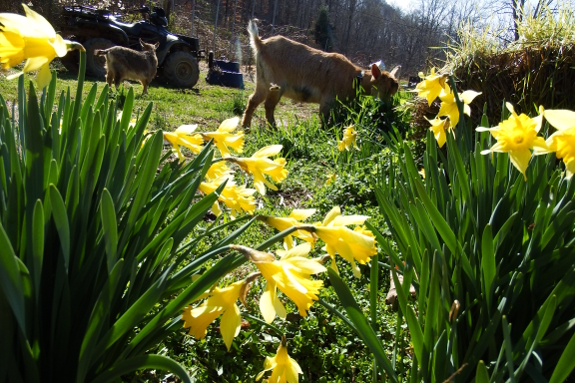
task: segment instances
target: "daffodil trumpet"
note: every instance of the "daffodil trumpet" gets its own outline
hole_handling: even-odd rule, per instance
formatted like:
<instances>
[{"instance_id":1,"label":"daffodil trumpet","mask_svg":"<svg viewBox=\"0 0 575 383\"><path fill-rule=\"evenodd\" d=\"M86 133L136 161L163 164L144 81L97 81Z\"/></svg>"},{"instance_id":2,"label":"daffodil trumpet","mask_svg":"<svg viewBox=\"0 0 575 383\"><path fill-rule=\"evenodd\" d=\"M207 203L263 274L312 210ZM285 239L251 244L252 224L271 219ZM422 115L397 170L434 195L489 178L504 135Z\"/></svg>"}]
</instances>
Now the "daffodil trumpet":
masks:
<instances>
[{"instance_id":1,"label":"daffodil trumpet","mask_svg":"<svg viewBox=\"0 0 575 383\"><path fill-rule=\"evenodd\" d=\"M62 38L45 18L22 3L26 16L10 13L0 13L0 66L5 69L11 68L25 60L26 62L22 71L8 76L7 79L13 79L27 72L38 71L37 82L40 89L44 88L50 83L52 76L49 66L50 62L57 57L64 57L69 50L76 49L85 51L82 45Z\"/></svg>"}]
</instances>

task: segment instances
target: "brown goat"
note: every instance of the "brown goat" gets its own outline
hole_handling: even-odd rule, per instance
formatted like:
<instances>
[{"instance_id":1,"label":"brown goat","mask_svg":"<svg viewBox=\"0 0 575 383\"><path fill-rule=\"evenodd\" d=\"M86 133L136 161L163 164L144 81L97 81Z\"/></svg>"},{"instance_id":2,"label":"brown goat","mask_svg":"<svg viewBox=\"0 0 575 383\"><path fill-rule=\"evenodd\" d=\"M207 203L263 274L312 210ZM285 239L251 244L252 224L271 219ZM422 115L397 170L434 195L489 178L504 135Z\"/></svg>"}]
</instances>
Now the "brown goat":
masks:
<instances>
[{"instance_id":1,"label":"brown goat","mask_svg":"<svg viewBox=\"0 0 575 383\"><path fill-rule=\"evenodd\" d=\"M256 91L251 95L242 120L242 125L248 128L251 124L252 116L258 105L265 101L266 118L271 126L275 126L274 110L282 96L301 102L320 103L320 115L326 123L328 119L330 108L336 99L344 100L354 98L356 94L354 83L359 82L365 93L375 95L376 88L380 98L385 99L397 92L399 84L393 74L379 69L377 65L373 64L369 73L352 63L343 55L336 53L327 53L280 36L276 36L262 40L259 36L256 24L252 19L248 26L251 43L256 59Z\"/></svg>"},{"instance_id":2,"label":"brown goat","mask_svg":"<svg viewBox=\"0 0 575 383\"><path fill-rule=\"evenodd\" d=\"M157 72L158 61L155 52L159 45L159 42L155 44L150 44L143 42L140 38L140 43L142 47L142 52L137 51L121 46L115 46L111 48L103 50L95 50L97 56L106 56L106 80L111 89L113 81L117 90L122 80L127 79L140 81L143 86L143 94L147 94L148 86L155 77Z\"/></svg>"}]
</instances>

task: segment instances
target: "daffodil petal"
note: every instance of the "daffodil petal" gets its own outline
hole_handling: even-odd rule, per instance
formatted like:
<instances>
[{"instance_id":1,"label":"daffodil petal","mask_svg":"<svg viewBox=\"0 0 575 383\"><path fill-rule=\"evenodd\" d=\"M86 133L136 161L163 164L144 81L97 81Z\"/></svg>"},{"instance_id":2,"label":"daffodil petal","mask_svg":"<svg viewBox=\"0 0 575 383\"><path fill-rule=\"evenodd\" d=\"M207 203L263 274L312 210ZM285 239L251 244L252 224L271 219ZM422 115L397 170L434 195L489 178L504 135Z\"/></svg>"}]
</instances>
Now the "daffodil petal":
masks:
<instances>
[{"instance_id":1,"label":"daffodil petal","mask_svg":"<svg viewBox=\"0 0 575 383\"><path fill-rule=\"evenodd\" d=\"M191 125L182 125L176 129L176 132L186 134L191 134L197 129L198 125L197 124L193 124Z\"/></svg>"},{"instance_id":2,"label":"daffodil petal","mask_svg":"<svg viewBox=\"0 0 575 383\"><path fill-rule=\"evenodd\" d=\"M262 294L260 300L259 304L261 313L266 323L270 323L274 320L276 315L275 304L273 294L273 289L275 289L275 284L273 287L268 280L266 288Z\"/></svg>"},{"instance_id":3,"label":"daffodil petal","mask_svg":"<svg viewBox=\"0 0 575 383\"><path fill-rule=\"evenodd\" d=\"M47 57L46 57L40 56L42 57L32 57L28 59L23 69L23 72L27 72L41 69L43 65L44 65L50 61Z\"/></svg>"},{"instance_id":4,"label":"daffodil petal","mask_svg":"<svg viewBox=\"0 0 575 383\"><path fill-rule=\"evenodd\" d=\"M335 218L332 225L337 226L357 225L361 225L369 218L368 216L358 215L342 216L340 215Z\"/></svg>"},{"instance_id":5,"label":"daffodil petal","mask_svg":"<svg viewBox=\"0 0 575 383\"><path fill-rule=\"evenodd\" d=\"M295 247L284 253L281 259L284 260L295 257L305 257L311 250L311 246L309 243L305 243Z\"/></svg>"},{"instance_id":6,"label":"daffodil petal","mask_svg":"<svg viewBox=\"0 0 575 383\"><path fill-rule=\"evenodd\" d=\"M341 211L339 207L340 206L334 206L328 213L324 219L322 225L325 226L329 225L337 216L341 215Z\"/></svg>"},{"instance_id":7,"label":"daffodil petal","mask_svg":"<svg viewBox=\"0 0 575 383\"><path fill-rule=\"evenodd\" d=\"M511 161L514 166L523 174L525 179L527 179L526 174L525 175L530 160L531 158L531 154L529 150L525 150L527 151L515 152L510 152L509 155Z\"/></svg>"},{"instance_id":8,"label":"daffodil petal","mask_svg":"<svg viewBox=\"0 0 575 383\"><path fill-rule=\"evenodd\" d=\"M40 70L37 75L37 82L39 89L42 89L46 87L50 84L52 78L52 74L50 70L48 62L40 68Z\"/></svg>"},{"instance_id":9,"label":"daffodil petal","mask_svg":"<svg viewBox=\"0 0 575 383\"><path fill-rule=\"evenodd\" d=\"M30 25L32 25L34 29L41 32L45 36L52 38L54 38L56 34L54 29L50 23L42 16L36 12L32 10L24 4L22 4L26 14L26 18L29 20Z\"/></svg>"},{"instance_id":10,"label":"daffodil petal","mask_svg":"<svg viewBox=\"0 0 575 383\"><path fill-rule=\"evenodd\" d=\"M261 157L270 157L276 155L282 150L283 146L281 145L271 145L263 148L262 148L255 153L252 157L256 158Z\"/></svg>"},{"instance_id":11,"label":"daffodil petal","mask_svg":"<svg viewBox=\"0 0 575 383\"><path fill-rule=\"evenodd\" d=\"M556 129L560 131L569 129L575 127L575 112L568 110L545 110L544 115L545 119Z\"/></svg>"},{"instance_id":12,"label":"daffodil petal","mask_svg":"<svg viewBox=\"0 0 575 383\"><path fill-rule=\"evenodd\" d=\"M481 92L477 92L472 90L467 90L465 91L459 95L460 100L465 104L470 104L477 96L481 95Z\"/></svg>"},{"instance_id":13,"label":"daffodil petal","mask_svg":"<svg viewBox=\"0 0 575 383\"><path fill-rule=\"evenodd\" d=\"M302 221L308 218L314 214L315 214L316 210L317 209L294 209L289 215L288 217L293 218L299 221Z\"/></svg>"},{"instance_id":14,"label":"daffodil petal","mask_svg":"<svg viewBox=\"0 0 575 383\"><path fill-rule=\"evenodd\" d=\"M239 117L232 117L234 118L227 119L223 121L220 125L218 129L218 131L223 132L233 132L237 127L239 123Z\"/></svg>"},{"instance_id":15,"label":"daffodil petal","mask_svg":"<svg viewBox=\"0 0 575 383\"><path fill-rule=\"evenodd\" d=\"M223 314L220 321L220 331L225 344L229 352L234 338L238 335L241 327L241 320L240 311L235 303L232 307L227 309Z\"/></svg>"}]
</instances>

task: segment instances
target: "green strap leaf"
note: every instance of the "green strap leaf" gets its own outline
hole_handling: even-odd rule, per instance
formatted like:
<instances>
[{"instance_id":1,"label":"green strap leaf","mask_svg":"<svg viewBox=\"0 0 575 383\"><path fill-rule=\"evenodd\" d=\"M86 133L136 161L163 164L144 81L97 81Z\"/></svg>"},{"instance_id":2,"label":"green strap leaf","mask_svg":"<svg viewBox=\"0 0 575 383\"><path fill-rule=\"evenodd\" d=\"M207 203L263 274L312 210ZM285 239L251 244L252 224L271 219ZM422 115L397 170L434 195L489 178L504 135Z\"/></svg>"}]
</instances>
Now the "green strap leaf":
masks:
<instances>
[{"instance_id":1,"label":"green strap leaf","mask_svg":"<svg viewBox=\"0 0 575 383\"><path fill-rule=\"evenodd\" d=\"M13 312L22 333L26 335L24 295L23 288L16 254L0 221L0 249L3 249L0 252L0 287L8 302Z\"/></svg>"},{"instance_id":2,"label":"green strap leaf","mask_svg":"<svg viewBox=\"0 0 575 383\"><path fill-rule=\"evenodd\" d=\"M476 374L475 379L475 383L489 383L489 374L487 369L483 361L481 360L480 360L477 366Z\"/></svg>"},{"instance_id":3,"label":"green strap leaf","mask_svg":"<svg viewBox=\"0 0 575 383\"><path fill-rule=\"evenodd\" d=\"M44 212L42 202L38 199L34 205L32 229L32 233L33 237L30 239L32 243L33 267L32 268L34 288L36 299L39 299L39 295L43 260L44 246Z\"/></svg>"},{"instance_id":4,"label":"green strap leaf","mask_svg":"<svg viewBox=\"0 0 575 383\"><path fill-rule=\"evenodd\" d=\"M328 272L331 283L355 328L356 332L370 349L374 355L378 363L383 369L382 373L386 373L391 381L398 382L398 378L392 368L391 363L385 354L384 348L352 295L348 287L334 270L329 267Z\"/></svg>"},{"instance_id":5,"label":"green strap leaf","mask_svg":"<svg viewBox=\"0 0 575 383\"><path fill-rule=\"evenodd\" d=\"M91 383L101 383L114 382L123 375L137 370L148 369L153 369L166 370L171 372L178 376L184 383L192 383L192 382L185 369L178 363L167 357L153 354L134 357L117 363L111 368L96 377Z\"/></svg>"},{"instance_id":6,"label":"green strap leaf","mask_svg":"<svg viewBox=\"0 0 575 383\"><path fill-rule=\"evenodd\" d=\"M108 272L110 273L116 262L117 249L118 243L117 220L113 200L108 190L104 188L101 201L101 213L107 258L108 268Z\"/></svg>"},{"instance_id":7,"label":"green strap leaf","mask_svg":"<svg viewBox=\"0 0 575 383\"><path fill-rule=\"evenodd\" d=\"M496 276L496 264L493 243L493 239L491 226L487 225L483 231L482 240L482 249L481 268L485 290L485 295L488 307L491 308L491 303L492 297L491 288Z\"/></svg>"},{"instance_id":8,"label":"green strap leaf","mask_svg":"<svg viewBox=\"0 0 575 383\"><path fill-rule=\"evenodd\" d=\"M98 341L98 337L109 313L111 302L123 269L124 261L122 258L114 266L109 275L108 279L104 285L91 314L81 348L79 357L77 377L77 382L83 382L88 371L92 354Z\"/></svg>"},{"instance_id":9,"label":"green strap leaf","mask_svg":"<svg viewBox=\"0 0 575 383\"><path fill-rule=\"evenodd\" d=\"M63 252L66 270L68 270L70 257L70 230L66 207L58 189L51 183L49 187L50 195L50 201L52 208L52 212L56 226L60 239L62 252Z\"/></svg>"},{"instance_id":10,"label":"green strap leaf","mask_svg":"<svg viewBox=\"0 0 575 383\"><path fill-rule=\"evenodd\" d=\"M549 383L559 383L564 381L570 376L572 372L575 368L575 333L571 338L569 342L563 352L557 364L549 381Z\"/></svg>"}]
</instances>

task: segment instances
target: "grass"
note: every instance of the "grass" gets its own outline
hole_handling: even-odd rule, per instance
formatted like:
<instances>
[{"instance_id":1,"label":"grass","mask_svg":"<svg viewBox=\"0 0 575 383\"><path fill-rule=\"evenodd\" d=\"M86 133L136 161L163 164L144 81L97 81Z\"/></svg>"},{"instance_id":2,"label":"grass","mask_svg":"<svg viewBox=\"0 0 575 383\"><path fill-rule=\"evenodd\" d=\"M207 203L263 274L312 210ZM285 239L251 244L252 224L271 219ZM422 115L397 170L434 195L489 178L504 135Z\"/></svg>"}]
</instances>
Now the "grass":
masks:
<instances>
[{"instance_id":1,"label":"grass","mask_svg":"<svg viewBox=\"0 0 575 383\"><path fill-rule=\"evenodd\" d=\"M249 156L263 146L274 144L283 144L282 156L287 159L288 178L280 186L277 192L269 191L266 196L258 196L259 214L285 216L294 208L315 208L319 211L310 220L319 222L333 206L339 205L344 214L362 214L372 216L371 221L383 233L387 232L373 194L373 181L382 167L392 166L397 156L384 146L381 131L367 123L381 110L376 104L371 106L370 115L363 115L352 107L336 126L321 128L317 115L317 106L296 104L284 99L276 109L276 119L282 123L276 131L265 127L263 106L257 109L252 128L246 135L245 156ZM289 315L286 321L277 320L273 323L288 335L291 356L299 362L304 372L301 382L371 382L372 358L362 341L338 318L333 316L326 308L317 303L312 308L307 318L301 318L293 304L287 304ZM257 373L262 369L264 358L275 353L279 340L275 334L256 321L249 320L245 328L236 339L230 352L226 351L216 323L210 327L206 339L199 341L187 335L184 329L165 341L156 352L170 356L180 362L198 382L251 382ZM203 79L207 70L203 64L200 80L193 90L165 88L153 84L147 96L141 96L141 84L124 82L125 87L134 86L136 95L134 113L140 112L151 102L155 103L149 129L171 131L184 124L199 124L198 130L215 130L223 120L242 113L248 97L254 86L247 75L244 79L246 90L240 90L208 85ZM390 355L397 328L402 339L407 332L405 325L396 326L395 316L383 302L389 281L387 270L383 269L380 274L380 291L377 310L380 319L377 325L383 335ZM369 268L363 267L361 279L353 278L347 264L339 266L361 307L369 308ZM342 136L342 127L354 123L363 151L338 152L336 143ZM272 230L257 222L237 242L247 246L254 245L273 234ZM0 76L0 88L10 107L17 98L17 83ZM251 289L248 308L241 306L242 311L258 317L257 301L264 285L260 282ZM76 88L76 77L62 70L59 74L58 92ZM132 380L163 381L170 379L159 371L147 371L131 377ZM406 344L398 360L398 371L407 371L411 363L410 352ZM337 307L339 302L325 277L326 288L322 290L321 299ZM85 94L95 83L101 91L105 83L89 77L84 86ZM320 256L326 253L320 248L316 248L313 256ZM230 277L235 278L249 271L241 270ZM120 99L126 91L121 89L115 96ZM385 112L378 117L385 126ZM336 176L332 183L327 182L335 172ZM227 220L222 215L219 220Z\"/></svg>"}]
</instances>

